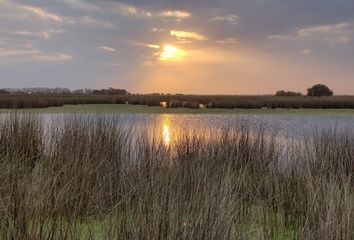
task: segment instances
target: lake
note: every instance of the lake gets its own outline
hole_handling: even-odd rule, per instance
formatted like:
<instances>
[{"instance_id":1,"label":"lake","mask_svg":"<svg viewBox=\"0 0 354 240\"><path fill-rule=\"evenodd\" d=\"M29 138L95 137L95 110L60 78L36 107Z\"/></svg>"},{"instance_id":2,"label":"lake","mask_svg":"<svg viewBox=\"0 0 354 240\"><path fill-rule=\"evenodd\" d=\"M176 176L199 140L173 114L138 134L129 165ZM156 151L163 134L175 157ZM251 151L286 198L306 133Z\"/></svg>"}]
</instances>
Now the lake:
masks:
<instances>
[{"instance_id":1,"label":"lake","mask_svg":"<svg viewBox=\"0 0 354 240\"><path fill-rule=\"evenodd\" d=\"M170 144L175 139L182 135L191 133L196 134L201 133L206 134L211 137L215 137L221 131L243 123L251 128L257 128L262 127L269 133L277 132L278 137L282 139L299 139L305 135L307 136L323 130L354 131L354 115L333 116L305 115L289 115L279 114L269 115L245 114L246 115L227 114L135 114L40 114L43 118L50 122L64 122L70 119L82 120L102 118L120 122L128 129L134 129L134 131L139 131L148 130L149 134L159 138L161 137L166 144Z\"/></svg>"}]
</instances>

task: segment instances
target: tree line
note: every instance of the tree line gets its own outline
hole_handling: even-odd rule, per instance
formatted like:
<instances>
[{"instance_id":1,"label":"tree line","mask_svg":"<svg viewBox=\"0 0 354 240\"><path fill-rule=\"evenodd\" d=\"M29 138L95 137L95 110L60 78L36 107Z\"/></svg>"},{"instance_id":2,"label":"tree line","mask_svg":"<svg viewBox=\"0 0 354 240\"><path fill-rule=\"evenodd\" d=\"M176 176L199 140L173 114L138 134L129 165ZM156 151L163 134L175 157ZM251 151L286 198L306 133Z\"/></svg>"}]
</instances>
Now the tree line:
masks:
<instances>
[{"instance_id":1,"label":"tree line","mask_svg":"<svg viewBox=\"0 0 354 240\"><path fill-rule=\"evenodd\" d=\"M110 88L104 89L77 89L72 91L67 88L27 88L13 89L10 88L6 89L0 89L0 95L13 94L66 94L71 95L69 94L76 95L132 95L127 90L123 89ZM327 86L323 84L316 84L307 90L307 96L317 97L328 96L333 96L334 92ZM280 90L276 92L275 96L284 97L292 97L303 96L303 93L297 92ZM161 95L159 94L150 94L153 95ZM181 93L176 95L182 95Z\"/></svg>"},{"instance_id":2,"label":"tree line","mask_svg":"<svg viewBox=\"0 0 354 240\"><path fill-rule=\"evenodd\" d=\"M327 86L323 84L317 84L307 89L307 96L315 97L332 96L334 95L334 92ZM298 92L288 91L281 90L276 92L275 96L288 97L303 96L302 93Z\"/></svg>"},{"instance_id":3,"label":"tree line","mask_svg":"<svg viewBox=\"0 0 354 240\"><path fill-rule=\"evenodd\" d=\"M0 94L4 95L9 94L22 94L26 95L37 94L61 94L65 95L66 94L71 95L69 94L78 95L130 95L130 93L124 89L109 88L105 89L81 89L71 90L67 88L9 88L5 89L0 89Z\"/></svg>"}]
</instances>

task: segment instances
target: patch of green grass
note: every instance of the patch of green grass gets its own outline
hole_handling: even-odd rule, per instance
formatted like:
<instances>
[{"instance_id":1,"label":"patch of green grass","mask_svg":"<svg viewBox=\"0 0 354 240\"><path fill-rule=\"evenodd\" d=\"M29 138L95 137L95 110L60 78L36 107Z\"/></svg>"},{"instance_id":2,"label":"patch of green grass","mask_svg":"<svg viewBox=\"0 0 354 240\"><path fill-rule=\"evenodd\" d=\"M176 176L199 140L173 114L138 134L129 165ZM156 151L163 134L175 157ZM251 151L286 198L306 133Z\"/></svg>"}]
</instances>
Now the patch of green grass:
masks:
<instances>
[{"instance_id":1,"label":"patch of green grass","mask_svg":"<svg viewBox=\"0 0 354 240\"><path fill-rule=\"evenodd\" d=\"M62 107L53 107L37 109L31 109L17 110L18 111L32 113L101 113L124 114L270 114L305 115L354 115L354 109L200 109L178 108L172 108L154 107L138 105L118 104L93 104L91 105L66 105ZM11 112L16 110L9 110L1 109L0 112Z\"/></svg>"}]
</instances>

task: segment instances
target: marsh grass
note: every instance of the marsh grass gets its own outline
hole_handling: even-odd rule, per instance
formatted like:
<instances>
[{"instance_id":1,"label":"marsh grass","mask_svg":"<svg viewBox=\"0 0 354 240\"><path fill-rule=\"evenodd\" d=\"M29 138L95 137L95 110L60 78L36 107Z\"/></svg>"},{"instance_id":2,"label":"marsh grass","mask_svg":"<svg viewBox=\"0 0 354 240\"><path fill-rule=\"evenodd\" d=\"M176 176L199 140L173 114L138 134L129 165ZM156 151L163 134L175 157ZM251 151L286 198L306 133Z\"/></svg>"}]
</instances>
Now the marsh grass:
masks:
<instances>
[{"instance_id":1,"label":"marsh grass","mask_svg":"<svg viewBox=\"0 0 354 240\"><path fill-rule=\"evenodd\" d=\"M1 115L0 128L0 239L124 239L254 239L354 239L354 202L353 177L354 135L351 131L342 132L333 130L320 132L288 147L287 155L283 154L282 145L278 144L276 133L268 133L261 127L254 129L244 124L236 125L222 131L215 137L205 134L181 134L172 146L167 146L157 137L149 138L149 132L126 127L124 122L110 118L68 117L64 122L47 125L41 118L26 114L16 115ZM278 165L283 161L292 162L285 168Z\"/></svg>"},{"instance_id":2,"label":"marsh grass","mask_svg":"<svg viewBox=\"0 0 354 240\"><path fill-rule=\"evenodd\" d=\"M193 109L200 108L200 103L207 108L216 109L262 109L260 108L275 109L279 108L288 109L299 109L303 108L308 109L314 108L319 109L354 109L354 96L310 97L299 96L295 97L263 96L243 96L191 95L73 95L30 95L0 95L0 109L18 109L55 107L67 105L98 104L124 104L128 103L132 105L161 106L161 102L165 102L169 108L180 108L184 107Z\"/></svg>"}]
</instances>

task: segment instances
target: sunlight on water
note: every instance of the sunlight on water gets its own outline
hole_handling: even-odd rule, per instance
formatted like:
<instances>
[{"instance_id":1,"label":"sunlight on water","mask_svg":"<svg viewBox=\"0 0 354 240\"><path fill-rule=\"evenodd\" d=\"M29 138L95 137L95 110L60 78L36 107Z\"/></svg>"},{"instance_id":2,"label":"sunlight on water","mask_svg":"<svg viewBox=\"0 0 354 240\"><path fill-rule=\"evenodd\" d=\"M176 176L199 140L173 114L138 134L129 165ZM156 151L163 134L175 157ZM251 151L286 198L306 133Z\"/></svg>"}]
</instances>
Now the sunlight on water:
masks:
<instances>
[{"instance_id":1,"label":"sunlight on water","mask_svg":"<svg viewBox=\"0 0 354 240\"><path fill-rule=\"evenodd\" d=\"M166 146L170 145L171 139L170 125L171 123L171 117L167 115L163 115L162 119L163 127L163 139Z\"/></svg>"}]
</instances>

